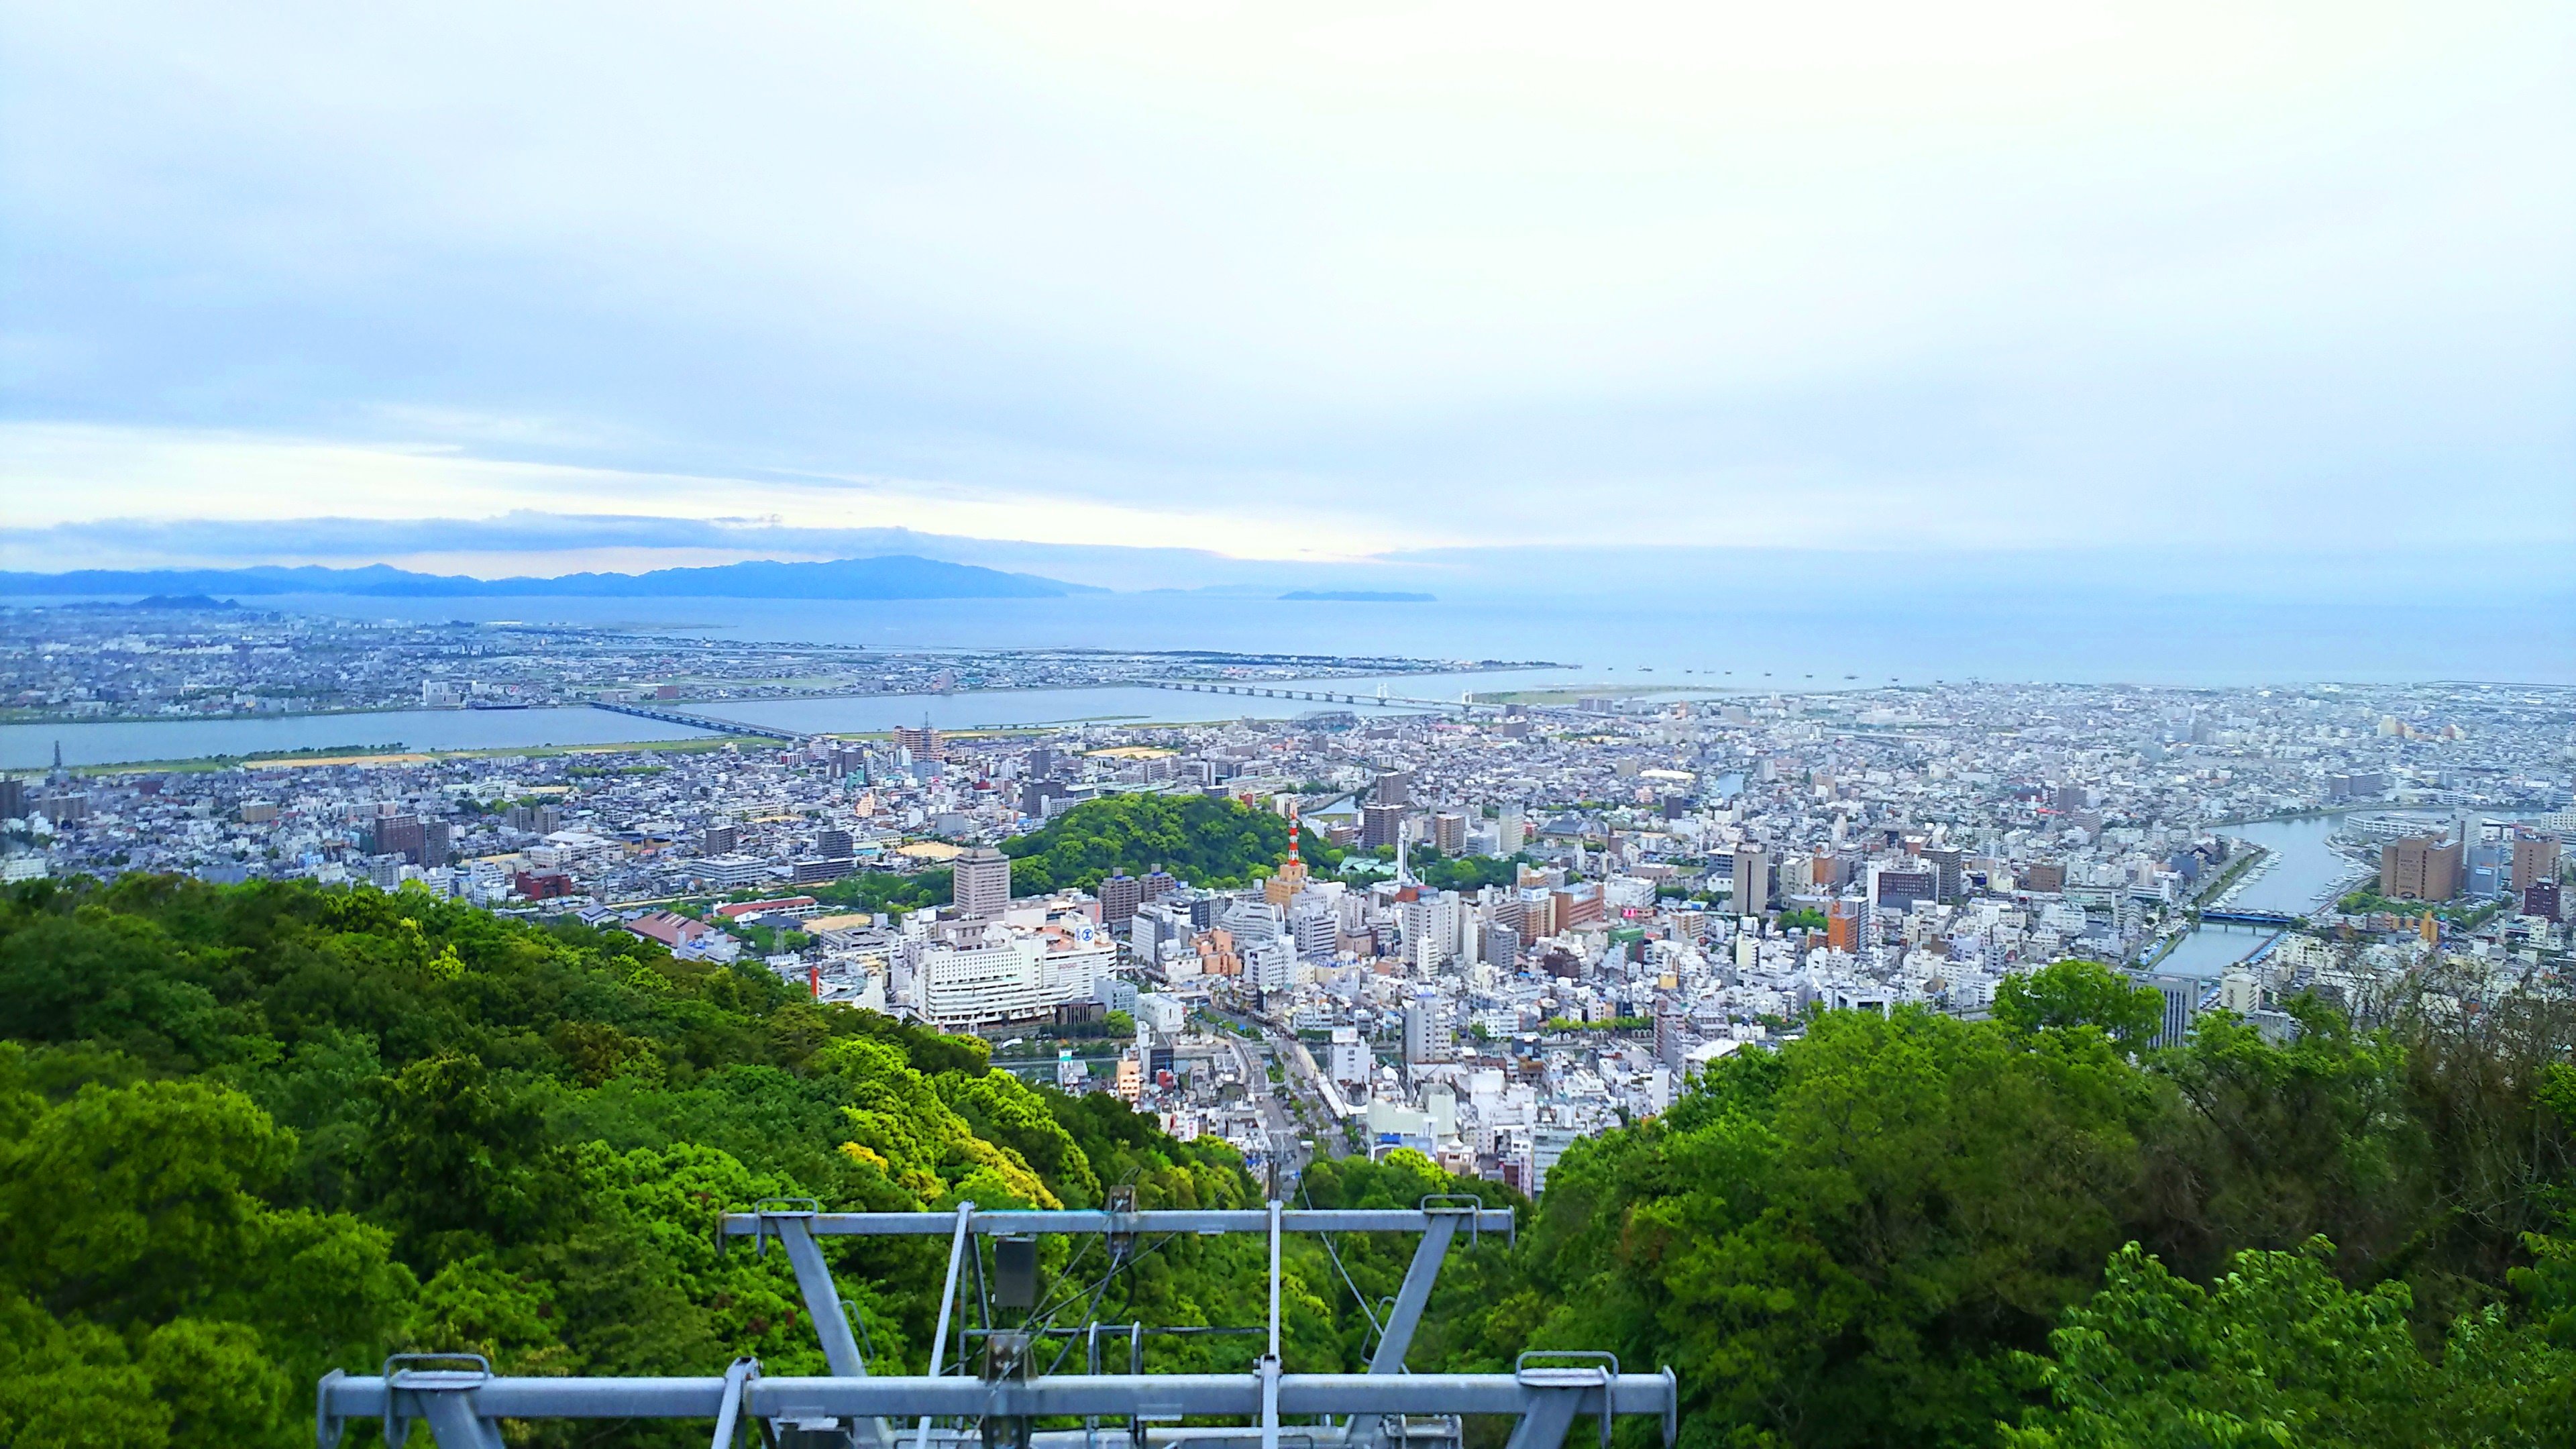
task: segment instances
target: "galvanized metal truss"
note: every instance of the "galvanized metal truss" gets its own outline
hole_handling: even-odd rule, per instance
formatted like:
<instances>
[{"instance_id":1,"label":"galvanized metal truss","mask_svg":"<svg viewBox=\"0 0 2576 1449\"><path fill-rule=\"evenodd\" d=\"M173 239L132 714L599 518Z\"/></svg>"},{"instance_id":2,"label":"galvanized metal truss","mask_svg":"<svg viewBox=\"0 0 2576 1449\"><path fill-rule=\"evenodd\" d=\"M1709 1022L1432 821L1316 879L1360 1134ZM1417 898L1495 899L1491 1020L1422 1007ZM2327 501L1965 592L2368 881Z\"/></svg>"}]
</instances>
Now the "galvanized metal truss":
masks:
<instances>
[{"instance_id":1,"label":"galvanized metal truss","mask_svg":"<svg viewBox=\"0 0 2576 1449\"><path fill-rule=\"evenodd\" d=\"M1458 1415L1516 1415L1509 1449L1557 1449L1578 1417L1594 1416L1606 1449L1615 1415L1658 1416L1667 1447L1675 1440L1678 1389L1670 1372L1624 1374L1611 1354L1524 1353L1511 1374L1410 1374L1402 1364L1443 1261L1458 1232L1513 1231L1513 1214L1462 1198L1428 1198L1415 1210L1293 1210L1276 1201L1254 1211L979 1211L969 1202L948 1213L822 1213L808 1200L769 1201L719 1219L718 1244L748 1236L763 1253L773 1238L785 1250L822 1348L829 1377L763 1378L755 1360L738 1360L721 1376L694 1378L537 1378L497 1376L475 1355L396 1355L375 1376L325 1375L317 1394L319 1449L336 1449L350 1420L379 1421L387 1449L402 1449L412 1424L427 1423L441 1449L504 1449L498 1421L517 1418L711 1419L714 1449L731 1449L747 1423L774 1449L961 1449L968 1444L1045 1449L1414 1449L1458 1440ZM1248 1374L1147 1374L1140 1371L1142 1335L1163 1331L1135 1325L958 1329L955 1338L981 1337L985 1352L972 1374L961 1361L942 1368L968 1272L987 1295L977 1236L1014 1246L1000 1273L1008 1302L1015 1274L1034 1272L1033 1240L1042 1235L1102 1235L1115 1261L1149 1235L1258 1233L1269 1238L1267 1350ZM1280 1241L1288 1233L1414 1232L1422 1237L1365 1374L1289 1374L1280 1363ZM818 1241L825 1236L949 1236L947 1279L926 1376L871 1375ZM1086 1373L1035 1372L1037 1343L1087 1335ZM1129 1341L1128 1373L1100 1373L1102 1330ZM1085 1428L1035 1430L1034 1420L1080 1418ZM1206 1428L1185 1420L1243 1420Z\"/></svg>"}]
</instances>

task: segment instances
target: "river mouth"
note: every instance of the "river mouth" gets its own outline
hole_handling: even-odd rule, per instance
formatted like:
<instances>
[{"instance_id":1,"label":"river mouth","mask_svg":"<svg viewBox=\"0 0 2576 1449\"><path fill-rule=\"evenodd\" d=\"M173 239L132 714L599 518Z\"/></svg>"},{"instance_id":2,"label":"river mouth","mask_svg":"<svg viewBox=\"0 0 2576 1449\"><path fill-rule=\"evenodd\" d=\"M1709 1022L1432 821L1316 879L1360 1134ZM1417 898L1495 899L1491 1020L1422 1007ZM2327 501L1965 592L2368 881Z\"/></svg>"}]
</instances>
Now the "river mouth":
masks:
<instances>
[{"instance_id":1,"label":"river mouth","mask_svg":"<svg viewBox=\"0 0 2576 1449\"><path fill-rule=\"evenodd\" d=\"M2416 813L2387 806L2369 806L2335 814L2257 821L2220 828L2219 834L2263 848L2269 856L2222 897L2226 909L2305 917L2320 911L2353 886L2374 877L2375 867L2333 843L2353 816ZM2204 922L2185 934L2153 967L2161 974L2215 979L2283 933L2279 926ZM2521 819L2531 811L2489 810L2476 813L2484 819ZM2446 828L2448 817L2425 814L2428 828Z\"/></svg>"}]
</instances>

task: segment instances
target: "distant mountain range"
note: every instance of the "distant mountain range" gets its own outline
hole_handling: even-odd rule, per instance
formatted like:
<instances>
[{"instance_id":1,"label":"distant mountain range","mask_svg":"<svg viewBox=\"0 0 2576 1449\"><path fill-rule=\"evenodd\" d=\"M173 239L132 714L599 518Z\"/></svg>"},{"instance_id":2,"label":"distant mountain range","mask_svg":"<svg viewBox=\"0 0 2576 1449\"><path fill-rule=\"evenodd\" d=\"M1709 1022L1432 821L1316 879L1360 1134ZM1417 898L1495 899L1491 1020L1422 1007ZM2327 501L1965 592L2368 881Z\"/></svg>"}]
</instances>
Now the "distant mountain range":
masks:
<instances>
[{"instance_id":1,"label":"distant mountain range","mask_svg":"<svg viewBox=\"0 0 2576 1449\"><path fill-rule=\"evenodd\" d=\"M1366 590L1296 590L1277 596L1283 601L1395 603L1424 603L1436 601L1436 596L1428 593Z\"/></svg>"},{"instance_id":2,"label":"distant mountain range","mask_svg":"<svg viewBox=\"0 0 2576 1449\"><path fill-rule=\"evenodd\" d=\"M552 578L518 577L493 580L417 573L380 565L352 568L262 566L227 570L83 570L57 574L0 572L0 595L207 595L255 596L309 594L417 597L717 597L791 599L886 600L981 598L1050 598L1107 591L1032 575L903 554L816 562L757 561L718 566L662 569L639 574L581 573Z\"/></svg>"}]
</instances>

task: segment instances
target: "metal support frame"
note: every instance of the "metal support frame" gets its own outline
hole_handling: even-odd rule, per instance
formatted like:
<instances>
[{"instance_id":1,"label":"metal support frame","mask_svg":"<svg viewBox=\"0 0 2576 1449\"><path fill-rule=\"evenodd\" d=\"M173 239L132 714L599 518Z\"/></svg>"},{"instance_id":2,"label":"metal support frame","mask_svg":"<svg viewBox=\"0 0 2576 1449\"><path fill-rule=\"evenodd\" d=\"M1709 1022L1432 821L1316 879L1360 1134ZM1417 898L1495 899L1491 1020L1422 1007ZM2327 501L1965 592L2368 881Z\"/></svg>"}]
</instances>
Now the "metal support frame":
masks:
<instances>
[{"instance_id":1,"label":"metal support frame","mask_svg":"<svg viewBox=\"0 0 2576 1449\"><path fill-rule=\"evenodd\" d=\"M1514 1374L1276 1374L1182 1374L1058 1375L988 1382L973 1376L876 1376L865 1379L749 1377L737 1385L739 1411L755 1419L804 1421L877 1417L985 1418L990 1416L1123 1418L1140 1404L1154 1413L1256 1419L1273 1396L1281 1416L1309 1416L1358 1411L1385 1415L1530 1414L1553 1402L1568 1416L1602 1413L1670 1418L1675 1383L1669 1374L1608 1374L1595 1371L1585 1382L1561 1382ZM728 1378L525 1378L458 1374L468 1382L429 1388L418 1373L360 1377L336 1373L323 1380L318 1408L326 1443L348 1420L381 1417L427 1418L447 1449L447 1420L426 1412L443 1401L455 1422L483 1424L502 1418L602 1418L719 1419L728 1391ZM1152 1440L1254 1439L1254 1433L1193 1428L1153 1431ZM1086 1431L1073 1429L1034 1436L1040 1444L1081 1444ZM1341 1441L1337 1429L1323 1426L1293 1432L1316 1443ZM455 1442L472 1449L499 1442L469 1435ZM955 1443L972 1431L948 1431L938 1442Z\"/></svg>"},{"instance_id":2,"label":"metal support frame","mask_svg":"<svg viewBox=\"0 0 2576 1449\"><path fill-rule=\"evenodd\" d=\"M1598 1415L1606 1447L1612 1416L1660 1414L1667 1446L1675 1439L1677 1400L1672 1374L1623 1374L1609 1355L1526 1355L1512 1374L1409 1374L1403 1362L1447 1252L1460 1232L1513 1231L1513 1213L1464 1199L1427 1198L1417 1210L1292 1210L1276 1200L1255 1211L979 1211L969 1202L948 1213L821 1213L812 1202L769 1202L719 1218L718 1241L776 1238L786 1252L825 1353L828 1378L768 1378L747 1358L715 1378L501 1378L472 1356L407 1356L389 1360L379 1376L326 1375L317 1394L317 1441L334 1449L348 1420L381 1417L389 1449L399 1449L412 1420L427 1420L442 1449L501 1449L500 1418L654 1418L714 1420L714 1449L729 1449L744 1417L767 1426L829 1427L859 1449L895 1449L895 1421L913 1420L910 1449L964 1449L997 1428L1035 1449L1277 1449L1287 1440L1328 1449L1380 1449L1391 1416L1516 1415L1513 1449L1556 1449L1576 1417ZM1265 1233L1270 1277L1266 1329L1266 1351L1249 1373L1144 1374L1142 1325L1128 1325L1128 1372L1102 1374L1097 1325L1039 1332L1088 1335L1087 1374L1031 1374L1023 1343L1008 1374L943 1362L976 1236L1101 1233L1131 1243L1143 1234L1217 1234ZM1414 1232L1423 1235L1365 1374L1288 1374L1282 1358L1282 1244L1286 1233ZM950 1236L946 1276L924 1376L870 1374L817 1239L832 1236L932 1236ZM1080 1419L1083 1429L1030 1431L1036 1418ZM1181 1418L1235 1418L1241 1428L1180 1427Z\"/></svg>"}]
</instances>

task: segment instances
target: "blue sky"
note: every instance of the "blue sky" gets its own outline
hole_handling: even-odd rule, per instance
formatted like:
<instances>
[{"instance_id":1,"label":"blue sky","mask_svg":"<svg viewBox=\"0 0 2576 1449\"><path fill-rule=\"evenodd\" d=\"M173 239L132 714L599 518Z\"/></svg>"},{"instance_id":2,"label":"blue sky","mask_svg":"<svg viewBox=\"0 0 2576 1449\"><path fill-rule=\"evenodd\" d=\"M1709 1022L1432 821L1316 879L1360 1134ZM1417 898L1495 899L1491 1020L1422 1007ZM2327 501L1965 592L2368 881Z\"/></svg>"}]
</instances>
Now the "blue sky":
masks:
<instances>
[{"instance_id":1,"label":"blue sky","mask_svg":"<svg viewBox=\"0 0 2576 1449\"><path fill-rule=\"evenodd\" d=\"M0 566L379 559L494 574L839 551L877 528L1061 548L1143 547L1141 581L1206 582L1206 558L1362 565L1393 553L1655 546L1955 555L2237 546L2315 560L2484 547L2554 570L2576 546L2576 11L2562 4L1090 5L0 5Z\"/></svg>"}]
</instances>

